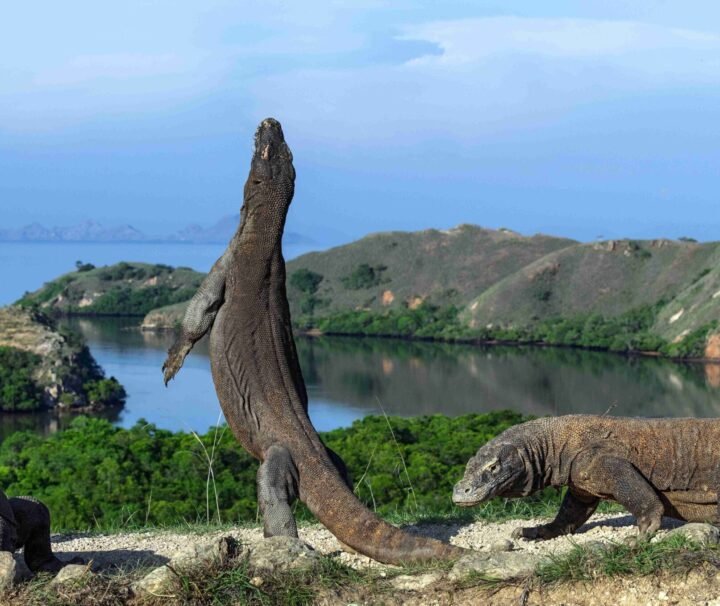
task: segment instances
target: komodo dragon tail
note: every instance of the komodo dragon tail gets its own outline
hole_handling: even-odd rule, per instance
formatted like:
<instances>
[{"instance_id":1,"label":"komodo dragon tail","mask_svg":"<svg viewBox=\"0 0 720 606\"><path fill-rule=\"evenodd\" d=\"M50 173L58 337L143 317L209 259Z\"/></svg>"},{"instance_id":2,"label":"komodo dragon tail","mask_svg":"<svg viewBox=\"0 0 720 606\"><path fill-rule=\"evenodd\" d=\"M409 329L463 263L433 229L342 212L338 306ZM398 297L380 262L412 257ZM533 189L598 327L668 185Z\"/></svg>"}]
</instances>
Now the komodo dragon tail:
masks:
<instances>
[{"instance_id":1,"label":"komodo dragon tail","mask_svg":"<svg viewBox=\"0 0 720 606\"><path fill-rule=\"evenodd\" d=\"M340 476L335 468L328 468L322 465L312 466L307 465L300 469L299 485L301 498L312 512L340 541L360 553L380 562L394 565L458 559L470 551L433 539L415 535L393 526L379 518L360 502Z\"/></svg>"}]
</instances>

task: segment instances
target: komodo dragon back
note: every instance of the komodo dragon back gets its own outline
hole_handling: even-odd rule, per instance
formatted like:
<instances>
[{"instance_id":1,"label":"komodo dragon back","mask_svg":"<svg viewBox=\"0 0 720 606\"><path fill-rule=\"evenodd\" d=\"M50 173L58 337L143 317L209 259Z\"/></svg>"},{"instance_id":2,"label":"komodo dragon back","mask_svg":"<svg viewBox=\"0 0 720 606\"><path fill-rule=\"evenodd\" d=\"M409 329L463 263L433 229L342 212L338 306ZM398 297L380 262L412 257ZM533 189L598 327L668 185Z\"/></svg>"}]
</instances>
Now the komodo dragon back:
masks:
<instances>
[{"instance_id":1,"label":"komodo dragon back","mask_svg":"<svg viewBox=\"0 0 720 606\"><path fill-rule=\"evenodd\" d=\"M217 394L229 426L242 445L261 462L257 479L258 502L263 515L265 535L298 536L291 505L298 497L339 540L365 555L388 564L460 557L466 551L433 539L411 535L380 520L357 499L351 489L342 459L323 445L307 414L307 395L295 347L285 287L285 269L281 240L288 208L293 197L295 174L292 158L279 123L271 118L262 121L255 136L255 147L245 188L240 225L223 256L217 261L191 301L177 339L169 351L164 367L166 384L176 373L195 342L209 331L211 367Z\"/></svg>"}]
</instances>

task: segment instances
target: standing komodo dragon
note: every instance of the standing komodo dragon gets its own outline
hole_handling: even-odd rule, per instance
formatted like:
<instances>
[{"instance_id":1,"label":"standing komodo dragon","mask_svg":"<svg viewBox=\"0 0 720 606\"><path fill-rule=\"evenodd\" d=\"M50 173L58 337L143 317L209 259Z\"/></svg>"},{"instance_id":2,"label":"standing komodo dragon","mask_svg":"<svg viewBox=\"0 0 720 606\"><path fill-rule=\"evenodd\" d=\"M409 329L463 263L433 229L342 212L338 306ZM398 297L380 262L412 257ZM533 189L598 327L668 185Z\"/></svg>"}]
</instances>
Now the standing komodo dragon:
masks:
<instances>
[{"instance_id":1,"label":"standing komodo dragon","mask_svg":"<svg viewBox=\"0 0 720 606\"><path fill-rule=\"evenodd\" d=\"M555 520L545 525L516 529L514 538L547 539L574 532L593 514L601 498L617 501L636 517L640 535L647 535L659 529L663 515L689 521L718 522L718 482L720 467L720 419L647 419L584 415L568 415L530 421L510 428L481 447L469 461L463 479L454 486L453 499L458 506L473 506L494 497L518 497L527 496L548 486L569 486Z\"/></svg>"},{"instance_id":2,"label":"standing komodo dragon","mask_svg":"<svg viewBox=\"0 0 720 606\"><path fill-rule=\"evenodd\" d=\"M258 502L263 515L265 536L298 536L291 505L298 497L341 542L370 557L388 564L460 557L466 551L433 539L413 536L378 519L356 498L346 481L342 459L324 446L309 419L307 395L294 344L285 285L286 276L281 241L286 216L294 191L295 170L279 122L266 118L257 129L249 176L245 185L240 225L223 256L217 261L191 301L178 336L163 367L166 384L177 373L194 343L210 330L210 358L214 383L226 420L241 444L261 463L257 477Z\"/></svg>"},{"instance_id":3,"label":"standing komodo dragon","mask_svg":"<svg viewBox=\"0 0 720 606\"><path fill-rule=\"evenodd\" d=\"M24 548L23 556L28 568L34 572L57 572L67 564L83 563L83 559L75 558L68 562L63 562L52 554L50 539L50 514L46 506L38 500L31 497L18 497L8 498L0 489L0 551L6 551L12 553L18 549Z\"/></svg>"}]
</instances>

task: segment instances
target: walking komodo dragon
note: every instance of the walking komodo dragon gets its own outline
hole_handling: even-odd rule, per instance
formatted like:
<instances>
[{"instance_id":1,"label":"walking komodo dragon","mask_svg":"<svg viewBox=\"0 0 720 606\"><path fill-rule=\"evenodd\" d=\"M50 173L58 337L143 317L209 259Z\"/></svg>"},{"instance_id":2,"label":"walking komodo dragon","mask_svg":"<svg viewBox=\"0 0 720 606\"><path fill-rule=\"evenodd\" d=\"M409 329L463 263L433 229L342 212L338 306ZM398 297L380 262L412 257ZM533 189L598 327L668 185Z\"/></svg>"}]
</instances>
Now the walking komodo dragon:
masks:
<instances>
[{"instance_id":1,"label":"walking komodo dragon","mask_svg":"<svg viewBox=\"0 0 720 606\"><path fill-rule=\"evenodd\" d=\"M357 499L348 484L343 461L322 443L307 415L308 400L294 344L285 285L286 276L281 241L286 216L294 191L295 170L279 122L266 118L257 129L249 176L245 185L240 224L226 251L217 261L189 304L180 332L163 367L166 384L177 373L194 343L210 330L210 356L213 379L226 420L241 444L261 463L257 477L257 493L266 535L298 536L291 505L298 497L339 540L361 553L383 562L396 563L460 557L465 551L436 540L411 535L380 520Z\"/></svg>"},{"instance_id":2,"label":"walking komodo dragon","mask_svg":"<svg viewBox=\"0 0 720 606\"><path fill-rule=\"evenodd\" d=\"M530 421L510 428L481 447L469 461L463 479L454 486L453 501L460 506L472 506L497 496L513 498L527 496L548 486L569 486L556 518L546 525L516 529L515 538L548 539L574 532L592 515L601 499L615 500L636 517L640 535L647 535L659 529L663 515L688 521L719 522L718 481L720 477L720 419L647 419L584 415L569 415Z\"/></svg>"}]
</instances>

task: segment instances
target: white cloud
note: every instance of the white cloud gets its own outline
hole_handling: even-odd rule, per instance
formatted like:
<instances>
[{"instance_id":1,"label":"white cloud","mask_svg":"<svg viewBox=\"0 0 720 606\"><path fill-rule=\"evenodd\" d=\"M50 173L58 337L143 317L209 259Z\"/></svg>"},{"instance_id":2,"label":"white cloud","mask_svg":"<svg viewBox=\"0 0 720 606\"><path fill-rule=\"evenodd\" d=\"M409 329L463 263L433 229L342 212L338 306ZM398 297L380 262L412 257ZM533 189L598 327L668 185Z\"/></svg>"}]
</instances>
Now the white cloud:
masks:
<instances>
[{"instance_id":1,"label":"white cloud","mask_svg":"<svg viewBox=\"0 0 720 606\"><path fill-rule=\"evenodd\" d=\"M431 41L444 50L441 56L425 56L411 62L419 65L458 64L477 61L504 54L530 54L540 57L569 58L596 58L619 57L637 53L656 53L672 50L682 53L695 52L717 53L720 48L720 36L710 33L628 21L612 21L581 19L553 19L506 17L485 18L437 22L405 28L403 39Z\"/></svg>"},{"instance_id":2,"label":"white cloud","mask_svg":"<svg viewBox=\"0 0 720 606\"><path fill-rule=\"evenodd\" d=\"M704 32L622 21L501 17L452 21L441 21L405 28L402 38L435 43L443 52L423 56L398 66L377 66L360 69L300 70L251 82L252 99L259 113L270 111L298 125L306 137L335 146L376 142L404 147L411 141L444 139L474 142L488 135L526 130L565 119L568 112L577 107L641 95L671 95L692 88L707 86L717 89L720 84L720 36Z\"/></svg>"}]
</instances>

